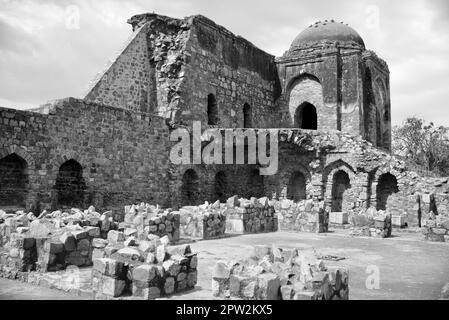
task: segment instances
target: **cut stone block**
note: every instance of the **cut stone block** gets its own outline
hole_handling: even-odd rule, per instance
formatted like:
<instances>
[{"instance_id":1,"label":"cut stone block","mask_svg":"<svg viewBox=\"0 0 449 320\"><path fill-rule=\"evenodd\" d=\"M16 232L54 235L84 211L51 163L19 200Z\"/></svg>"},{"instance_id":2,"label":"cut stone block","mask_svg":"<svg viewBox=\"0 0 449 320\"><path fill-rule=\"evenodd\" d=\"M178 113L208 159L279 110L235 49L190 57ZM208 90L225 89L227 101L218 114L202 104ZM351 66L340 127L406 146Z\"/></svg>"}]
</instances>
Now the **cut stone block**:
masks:
<instances>
[{"instance_id":1,"label":"cut stone block","mask_svg":"<svg viewBox=\"0 0 449 320\"><path fill-rule=\"evenodd\" d=\"M103 284L102 289L102 293L108 296L115 297L119 297L122 293L125 287L125 281L108 277L104 277L102 278Z\"/></svg>"},{"instance_id":2,"label":"cut stone block","mask_svg":"<svg viewBox=\"0 0 449 320\"><path fill-rule=\"evenodd\" d=\"M348 213L346 212L330 212L329 215L329 222L335 224L341 225L348 224Z\"/></svg>"},{"instance_id":3,"label":"cut stone block","mask_svg":"<svg viewBox=\"0 0 449 320\"><path fill-rule=\"evenodd\" d=\"M401 227L401 228L405 226L406 221L406 217L405 216L397 215L393 215L392 218L392 225L396 227Z\"/></svg>"}]
</instances>

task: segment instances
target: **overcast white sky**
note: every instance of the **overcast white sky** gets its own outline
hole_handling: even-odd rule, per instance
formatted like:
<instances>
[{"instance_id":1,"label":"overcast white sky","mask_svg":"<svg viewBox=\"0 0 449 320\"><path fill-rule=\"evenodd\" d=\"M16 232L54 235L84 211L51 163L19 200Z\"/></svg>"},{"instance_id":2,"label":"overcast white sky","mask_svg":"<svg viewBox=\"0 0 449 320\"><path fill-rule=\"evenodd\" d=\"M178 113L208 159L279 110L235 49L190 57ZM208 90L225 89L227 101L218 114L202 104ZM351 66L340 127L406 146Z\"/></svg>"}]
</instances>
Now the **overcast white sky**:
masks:
<instances>
[{"instance_id":1,"label":"overcast white sky","mask_svg":"<svg viewBox=\"0 0 449 320\"><path fill-rule=\"evenodd\" d=\"M280 0L276 1L258 0L138 0L131 1L107 0L0 0L0 106L18 108L34 107L53 99L80 95L94 76L120 48L132 31L126 20L136 13L153 12L180 18L196 14L202 14L247 39L260 48L276 56L282 55L299 32L317 20L332 19L346 22L360 33L368 49L374 50L389 63L391 76L392 124L401 123L406 117L416 115L436 124L449 126L449 0L338 0L315 0L311 1L295 0Z\"/></svg>"}]
</instances>

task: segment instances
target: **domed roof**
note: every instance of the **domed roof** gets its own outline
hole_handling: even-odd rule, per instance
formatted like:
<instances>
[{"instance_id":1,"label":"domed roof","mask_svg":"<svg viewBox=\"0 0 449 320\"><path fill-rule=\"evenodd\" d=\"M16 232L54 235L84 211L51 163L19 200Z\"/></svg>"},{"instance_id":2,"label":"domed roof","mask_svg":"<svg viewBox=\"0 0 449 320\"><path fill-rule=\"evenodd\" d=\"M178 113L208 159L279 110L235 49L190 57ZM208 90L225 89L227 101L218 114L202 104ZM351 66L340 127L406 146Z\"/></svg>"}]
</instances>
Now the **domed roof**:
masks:
<instances>
[{"instance_id":1,"label":"domed roof","mask_svg":"<svg viewBox=\"0 0 449 320\"><path fill-rule=\"evenodd\" d=\"M317 22L306 29L299 34L294 40L292 44L292 48L306 45L306 44L318 41L326 40L333 41L345 42L349 42L353 41L360 45L364 48L365 47L363 39L361 37L354 29L343 23L336 22L333 20L328 21L326 20L323 22Z\"/></svg>"}]
</instances>

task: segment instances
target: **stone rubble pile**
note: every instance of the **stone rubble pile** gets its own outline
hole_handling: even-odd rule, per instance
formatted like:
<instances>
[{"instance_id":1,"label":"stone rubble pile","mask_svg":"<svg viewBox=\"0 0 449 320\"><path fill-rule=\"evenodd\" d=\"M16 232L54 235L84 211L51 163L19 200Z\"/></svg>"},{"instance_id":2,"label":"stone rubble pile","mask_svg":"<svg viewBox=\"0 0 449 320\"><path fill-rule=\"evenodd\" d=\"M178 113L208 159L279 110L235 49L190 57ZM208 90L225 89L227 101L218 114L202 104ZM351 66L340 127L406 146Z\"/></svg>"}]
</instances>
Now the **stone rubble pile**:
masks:
<instances>
[{"instance_id":1,"label":"stone rubble pile","mask_svg":"<svg viewBox=\"0 0 449 320\"><path fill-rule=\"evenodd\" d=\"M328 225L329 215L328 210L325 209L324 202L320 202L312 200L306 200L298 202L293 202L295 201L284 199L286 200L276 201L273 204L277 214L279 222L279 229L283 231L317 232L322 233L328 231Z\"/></svg>"},{"instance_id":2,"label":"stone rubble pile","mask_svg":"<svg viewBox=\"0 0 449 320\"><path fill-rule=\"evenodd\" d=\"M125 207L125 213L124 222L119 225L119 229L126 231L126 229L134 229L136 232L136 236L143 239L149 235L156 235L160 237L167 236L171 242L175 242L179 240L180 236L180 216L178 212L173 212L169 209L163 210L156 206L144 203L139 204L141 205L133 205Z\"/></svg>"},{"instance_id":3,"label":"stone rubble pile","mask_svg":"<svg viewBox=\"0 0 449 320\"><path fill-rule=\"evenodd\" d=\"M392 231L392 219L391 214L385 212L381 210L378 211L372 207L366 210L363 210L357 215L352 216L351 222L352 226L350 229L350 236L360 236L371 237L386 238L391 237Z\"/></svg>"},{"instance_id":4,"label":"stone rubble pile","mask_svg":"<svg viewBox=\"0 0 449 320\"><path fill-rule=\"evenodd\" d=\"M18 228L22 228L21 231L30 231L33 237L44 237L68 226L73 226L78 225L82 227L90 226L99 228L101 237L106 238L108 232L117 228L118 224L115 220L112 212L108 211L101 214L95 211L95 208L92 206L83 211L74 207L68 211L59 210L51 212L43 211L37 218L32 212L26 213L20 210L14 214L8 214L0 210L0 247L8 242L10 234L14 233Z\"/></svg>"},{"instance_id":5,"label":"stone rubble pile","mask_svg":"<svg viewBox=\"0 0 449 320\"><path fill-rule=\"evenodd\" d=\"M206 203L199 206L187 206L179 209L180 219L180 230L181 236L191 237L193 238L210 239L219 238L224 236L226 227L226 216L225 214L226 206L218 201L213 204Z\"/></svg>"},{"instance_id":6,"label":"stone rubble pile","mask_svg":"<svg viewBox=\"0 0 449 320\"><path fill-rule=\"evenodd\" d=\"M167 236L160 238L154 235L152 241L140 241L138 246L128 247L109 252L108 257L95 259L92 274L92 286L95 299L109 299L128 296L134 298L148 300L170 295L194 288L197 282L197 266L198 262L197 255L191 251L190 246L184 245L171 247L167 246L169 241Z\"/></svg>"},{"instance_id":7,"label":"stone rubble pile","mask_svg":"<svg viewBox=\"0 0 449 320\"><path fill-rule=\"evenodd\" d=\"M3 222L0 226L0 275L10 278L26 278L26 273L33 271L42 272L63 270L71 265L79 267L92 265L93 242L94 238L106 237L108 232L118 226L112 216L112 212L106 212L99 215L92 206L83 211L75 208L65 211L59 210L52 212L43 211L37 218L33 213L26 213L20 210L14 214L8 214L0 211L0 218Z\"/></svg>"},{"instance_id":8,"label":"stone rubble pile","mask_svg":"<svg viewBox=\"0 0 449 320\"><path fill-rule=\"evenodd\" d=\"M92 243L94 238L100 237L100 228L96 227L82 227L78 225L71 225L58 229L54 229L51 233L37 235L33 232L34 226L42 224L41 221L32 221L30 228L19 227L18 231L22 233L11 233L9 242L4 245L3 251L0 255L0 273L9 278L22 278L21 272L37 271L42 272L64 270L67 266L72 265L79 267L84 266L88 266L92 264Z\"/></svg>"},{"instance_id":9,"label":"stone rubble pile","mask_svg":"<svg viewBox=\"0 0 449 320\"><path fill-rule=\"evenodd\" d=\"M236 195L227 200L227 207L226 211L227 221L226 231L237 233L253 233L274 232L278 230L278 220L275 209L268 199L267 197L259 198L244 199L242 198L238 199Z\"/></svg>"},{"instance_id":10,"label":"stone rubble pile","mask_svg":"<svg viewBox=\"0 0 449 320\"><path fill-rule=\"evenodd\" d=\"M255 246L253 256L246 260L236 261L218 261L214 267L212 277L212 291L214 296L227 299L233 298L249 300L349 300L349 272L343 268L326 268L322 260L317 260L314 253L296 250L283 250L274 246Z\"/></svg>"},{"instance_id":11,"label":"stone rubble pile","mask_svg":"<svg viewBox=\"0 0 449 320\"><path fill-rule=\"evenodd\" d=\"M25 276L25 273L34 270L37 259L36 243L36 239L24 236L23 234L13 233L10 236L9 242L3 247L0 253L0 276L5 278L14 279L18 278L22 280Z\"/></svg>"},{"instance_id":12,"label":"stone rubble pile","mask_svg":"<svg viewBox=\"0 0 449 320\"><path fill-rule=\"evenodd\" d=\"M421 230L425 240L429 241L438 242L444 242L449 241L449 216L437 215L430 213L427 218L424 222Z\"/></svg>"}]
</instances>

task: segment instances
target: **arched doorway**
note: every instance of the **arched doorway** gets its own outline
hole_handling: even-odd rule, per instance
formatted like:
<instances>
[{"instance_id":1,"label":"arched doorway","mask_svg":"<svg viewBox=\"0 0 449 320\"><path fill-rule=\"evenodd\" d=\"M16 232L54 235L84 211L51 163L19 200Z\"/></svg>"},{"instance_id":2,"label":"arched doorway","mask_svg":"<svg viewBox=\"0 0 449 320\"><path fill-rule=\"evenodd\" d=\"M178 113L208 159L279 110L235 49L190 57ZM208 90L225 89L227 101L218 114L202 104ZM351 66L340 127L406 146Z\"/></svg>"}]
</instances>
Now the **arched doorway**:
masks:
<instances>
[{"instance_id":1,"label":"arched doorway","mask_svg":"<svg viewBox=\"0 0 449 320\"><path fill-rule=\"evenodd\" d=\"M185 206L197 205L199 200L199 178L196 172L192 169L188 169L184 174L182 180L181 200L181 204Z\"/></svg>"},{"instance_id":2,"label":"arched doorway","mask_svg":"<svg viewBox=\"0 0 449 320\"><path fill-rule=\"evenodd\" d=\"M350 183L350 179L348 175L345 171L340 170L334 174L333 178L332 189L332 204L331 208L332 212L343 212L343 207L344 195L347 189L351 187Z\"/></svg>"},{"instance_id":3,"label":"arched doorway","mask_svg":"<svg viewBox=\"0 0 449 320\"><path fill-rule=\"evenodd\" d=\"M307 102L304 102L297 108L295 116L295 121L296 127L303 129L310 130L317 130L317 112L315 106Z\"/></svg>"},{"instance_id":4,"label":"arched doorway","mask_svg":"<svg viewBox=\"0 0 449 320\"><path fill-rule=\"evenodd\" d=\"M83 177L83 173L82 166L75 160L72 159L65 162L60 166L58 174L56 181L55 188L57 192L57 199L58 207L76 207L80 208L84 207L84 194L86 189L86 185L85 181Z\"/></svg>"},{"instance_id":5,"label":"arched doorway","mask_svg":"<svg viewBox=\"0 0 449 320\"><path fill-rule=\"evenodd\" d=\"M248 182L248 195L247 193L248 198L255 197L259 198L263 196L264 190L264 179L262 175L260 175L260 171L257 169L255 169L251 171Z\"/></svg>"},{"instance_id":6,"label":"arched doorway","mask_svg":"<svg viewBox=\"0 0 449 320\"><path fill-rule=\"evenodd\" d=\"M305 176L301 172L297 171L291 175L287 189L287 198L296 202L307 199L306 198L306 180Z\"/></svg>"},{"instance_id":7,"label":"arched doorway","mask_svg":"<svg viewBox=\"0 0 449 320\"><path fill-rule=\"evenodd\" d=\"M396 177L389 173L385 173L379 177L376 189L376 200L377 204L376 209L379 210L386 210L387 201L390 195L398 192L399 191Z\"/></svg>"},{"instance_id":8,"label":"arched doorway","mask_svg":"<svg viewBox=\"0 0 449 320\"><path fill-rule=\"evenodd\" d=\"M252 126L252 117L251 108L249 104L247 103L245 103L243 108L244 124L244 128L251 128Z\"/></svg>"},{"instance_id":9,"label":"arched doorway","mask_svg":"<svg viewBox=\"0 0 449 320\"><path fill-rule=\"evenodd\" d=\"M207 102L207 106L208 124L211 125L217 125L218 123L218 108L216 99L214 93L213 95L212 93L208 95Z\"/></svg>"},{"instance_id":10,"label":"arched doorway","mask_svg":"<svg viewBox=\"0 0 449 320\"><path fill-rule=\"evenodd\" d=\"M26 205L26 198L28 181L27 164L25 160L16 154L14 153L0 159L0 206L9 207L24 208Z\"/></svg>"},{"instance_id":11,"label":"arched doorway","mask_svg":"<svg viewBox=\"0 0 449 320\"><path fill-rule=\"evenodd\" d=\"M227 199L227 179L226 175L222 170L215 175L215 200L220 200L220 202L225 202Z\"/></svg>"}]
</instances>

